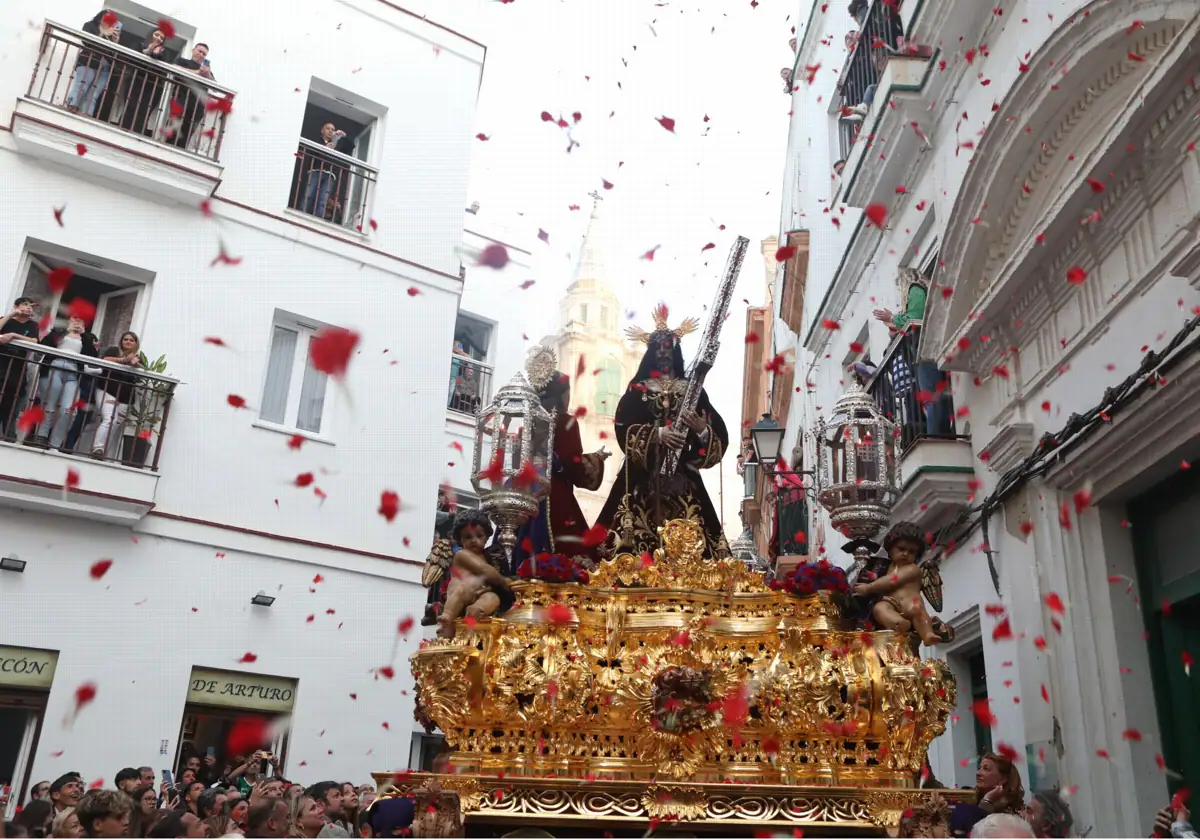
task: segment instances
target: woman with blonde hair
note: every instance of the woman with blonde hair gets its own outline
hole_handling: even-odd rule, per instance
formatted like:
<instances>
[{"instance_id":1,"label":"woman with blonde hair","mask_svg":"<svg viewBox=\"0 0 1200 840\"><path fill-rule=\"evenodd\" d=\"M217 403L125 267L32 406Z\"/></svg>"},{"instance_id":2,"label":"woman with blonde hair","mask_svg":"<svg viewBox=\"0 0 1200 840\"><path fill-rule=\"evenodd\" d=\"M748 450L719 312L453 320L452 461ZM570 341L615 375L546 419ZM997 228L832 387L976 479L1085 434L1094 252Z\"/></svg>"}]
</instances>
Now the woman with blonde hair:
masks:
<instances>
[{"instance_id":1,"label":"woman with blonde hair","mask_svg":"<svg viewBox=\"0 0 1200 840\"><path fill-rule=\"evenodd\" d=\"M83 838L83 831L74 807L67 807L56 816L52 823L51 836L55 838Z\"/></svg>"}]
</instances>

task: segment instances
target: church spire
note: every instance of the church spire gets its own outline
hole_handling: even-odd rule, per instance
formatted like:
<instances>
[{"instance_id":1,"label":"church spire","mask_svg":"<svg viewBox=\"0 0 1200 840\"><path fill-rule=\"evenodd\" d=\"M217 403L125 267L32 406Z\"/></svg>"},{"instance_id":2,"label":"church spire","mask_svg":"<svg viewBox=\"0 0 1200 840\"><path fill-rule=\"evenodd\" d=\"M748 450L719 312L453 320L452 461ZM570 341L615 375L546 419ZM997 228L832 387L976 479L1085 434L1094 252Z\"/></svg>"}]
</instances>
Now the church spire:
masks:
<instances>
[{"instance_id":1,"label":"church spire","mask_svg":"<svg viewBox=\"0 0 1200 840\"><path fill-rule=\"evenodd\" d=\"M597 191L593 191L589 194L593 199L593 208L587 225L572 279L572 285L581 280L603 281L605 273L601 252L598 231L600 219L600 205L603 200L602 196Z\"/></svg>"}]
</instances>

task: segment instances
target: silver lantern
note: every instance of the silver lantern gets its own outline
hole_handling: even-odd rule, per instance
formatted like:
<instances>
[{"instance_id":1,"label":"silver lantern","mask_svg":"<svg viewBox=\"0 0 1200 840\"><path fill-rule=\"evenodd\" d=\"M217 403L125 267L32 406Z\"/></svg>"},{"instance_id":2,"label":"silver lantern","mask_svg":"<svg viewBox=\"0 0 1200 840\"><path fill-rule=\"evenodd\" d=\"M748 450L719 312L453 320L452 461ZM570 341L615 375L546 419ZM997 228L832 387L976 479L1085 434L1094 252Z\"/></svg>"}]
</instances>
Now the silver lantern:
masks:
<instances>
[{"instance_id":1,"label":"silver lantern","mask_svg":"<svg viewBox=\"0 0 1200 840\"><path fill-rule=\"evenodd\" d=\"M472 468L472 484L481 501L481 510L491 518L498 528L498 540L505 550L510 567L519 529L538 512L538 490L549 482L549 467L553 450L554 416L542 406L538 393L532 388L523 372L518 372L509 384L499 389L491 403L477 413ZM540 481L529 482L527 464L537 471Z\"/></svg>"},{"instance_id":2,"label":"silver lantern","mask_svg":"<svg viewBox=\"0 0 1200 840\"><path fill-rule=\"evenodd\" d=\"M817 452L817 500L830 515L832 527L854 541L871 541L889 522L891 510L899 493L898 450L895 424L880 412L873 398L857 383L835 402L830 420L819 419L814 433Z\"/></svg>"}]
</instances>

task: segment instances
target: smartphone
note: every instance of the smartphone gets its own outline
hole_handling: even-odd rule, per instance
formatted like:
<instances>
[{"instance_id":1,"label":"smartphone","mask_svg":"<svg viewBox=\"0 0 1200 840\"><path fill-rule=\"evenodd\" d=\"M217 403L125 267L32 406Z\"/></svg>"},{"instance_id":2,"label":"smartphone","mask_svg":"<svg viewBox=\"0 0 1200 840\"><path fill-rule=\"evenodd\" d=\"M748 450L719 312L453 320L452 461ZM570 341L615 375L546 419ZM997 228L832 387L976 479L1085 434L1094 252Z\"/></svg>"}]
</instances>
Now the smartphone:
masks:
<instances>
[{"instance_id":1,"label":"smartphone","mask_svg":"<svg viewBox=\"0 0 1200 840\"><path fill-rule=\"evenodd\" d=\"M208 67L210 66L210 61L206 58L203 62L203 66Z\"/></svg>"},{"instance_id":2,"label":"smartphone","mask_svg":"<svg viewBox=\"0 0 1200 840\"><path fill-rule=\"evenodd\" d=\"M165 769L162 771L163 781L169 789L174 787L174 781L172 771L168 769Z\"/></svg>"},{"instance_id":3,"label":"smartphone","mask_svg":"<svg viewBox=\"0 0 1200 840\"><path fill-rule=\"evenodd\" d=\"M208 757L215 757L215 747L209 746L207 749L206 753Z\"/></svg>"}]
</instances>

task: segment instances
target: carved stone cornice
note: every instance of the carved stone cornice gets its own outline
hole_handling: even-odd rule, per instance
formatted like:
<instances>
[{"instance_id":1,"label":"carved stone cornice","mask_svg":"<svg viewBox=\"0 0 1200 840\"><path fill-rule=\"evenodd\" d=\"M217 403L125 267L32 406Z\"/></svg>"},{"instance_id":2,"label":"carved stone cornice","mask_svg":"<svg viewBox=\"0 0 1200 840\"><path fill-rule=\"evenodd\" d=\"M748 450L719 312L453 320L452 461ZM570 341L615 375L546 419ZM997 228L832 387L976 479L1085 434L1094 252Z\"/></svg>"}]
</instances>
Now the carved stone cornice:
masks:
<instances>
[{"instance_id":1,"label":"carved stone cornice","mask_svg":"<svg viewBox=\"0 0 1200 840\"><path fill-rule=\"evenodd\" d=\"M1053 305L1080 291L1062 281L1067 258L1092 271L1105 251L1121 242L1109 225L1137 212L1120 200L1143 202L1164 171L1177 171L1179 154L1168 139L1185 120L1179 119L1194 96L1195 59L1187 51L1197 28L1197 1L1134 0L1119 4L1096 0L1053 34L1029 61L1030 65L1069 67L1077 102L1064 111L1062 86L1048 86L1038 74L1024 74L1016 81L978 146L970 175L957 196L942 252L948 255L943 282L956 290L950 307L934 307L925 331L923 353L939 357L953 355L960 335L977 339L983 321L1009 320L1017 309L1053 313ZM1066 247L1053 247L1054 257L1030 271L1027 265L1044 241L1060 240L1066 233ZM1109 188L1103 198L1091 195L1085 179L1094 175ZM1078 220L1099 208L1103 236ZM1053 128L1037 137L1025 133L1026 126L1051 121ZM949 366L968 370L971 354L962 354ZM1038 293L1049 298L1050 307L1036 307ZM1110 182L1107 172L1123 169L1124 176ZM1162 107L1165 92L1183 89ZM1144 150L1132 162L1127 147ZM1147 186L1146 166L1155 176ZM1139 62L1128 57L1132 53L1147 59Z\"/></svg>"},{"instance_id":2,"label":"carved stone cornice","mask_svg":"<svg viewBox=\"0 0 1200 840\"><path fill-rule=\"evenodd\" d=\"M1021 462L1032 453L1036 442L1033 424L1019 422L1005 425L982 450L988 454L988 468L999 474L1003 474Z\"/></svg>"}]
</instances>

